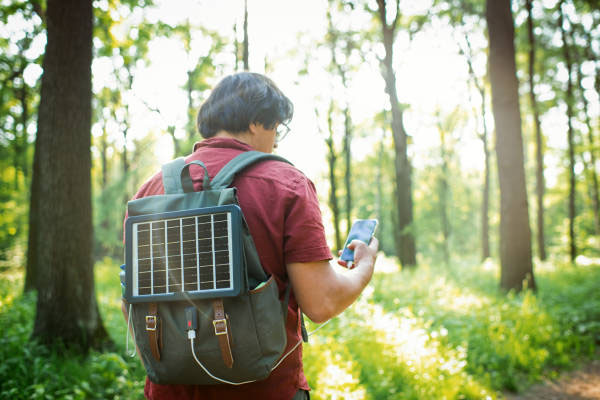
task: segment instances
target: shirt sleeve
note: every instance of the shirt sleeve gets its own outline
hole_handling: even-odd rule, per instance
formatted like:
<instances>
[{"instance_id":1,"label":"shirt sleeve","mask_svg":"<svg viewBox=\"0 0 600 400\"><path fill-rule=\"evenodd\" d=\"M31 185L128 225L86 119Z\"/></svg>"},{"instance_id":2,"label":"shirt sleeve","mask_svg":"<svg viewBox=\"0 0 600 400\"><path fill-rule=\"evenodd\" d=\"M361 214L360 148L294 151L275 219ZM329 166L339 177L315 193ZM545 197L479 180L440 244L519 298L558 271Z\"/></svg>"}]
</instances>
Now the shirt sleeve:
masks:
<instances>
[{"instance_id":1,"label":"shirt sleeve","mask_svg":"<svg viewBox=\"0 0 600 400\"><path fill-rule=\"evenodd\" d=\"M331 251L327 243L316 191L314 184L301 173L294 181L287 203L284 228L284 258L286 264L294 262L313 262L332 259Z\"/></svg>"}]
</instances>

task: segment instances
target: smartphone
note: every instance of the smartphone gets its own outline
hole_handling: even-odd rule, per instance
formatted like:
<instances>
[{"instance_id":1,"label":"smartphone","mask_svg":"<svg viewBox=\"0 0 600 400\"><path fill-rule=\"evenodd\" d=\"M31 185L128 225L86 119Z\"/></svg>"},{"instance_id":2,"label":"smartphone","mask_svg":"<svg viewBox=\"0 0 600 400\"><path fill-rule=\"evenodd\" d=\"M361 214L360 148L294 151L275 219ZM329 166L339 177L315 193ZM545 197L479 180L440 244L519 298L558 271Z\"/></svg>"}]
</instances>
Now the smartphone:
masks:
<instances>
[{"instance_id":1,"label":"smartphone","mask_svg":"<svg viewBox=\"0 0 600 400\"><path fill-rule=\"evenodd\" d=\"M347 246L354 240L360 240L368 245L374 233L378 223L377 219L361 219L354 221L340 257L340 260L346 261L349 268L351 268L354 258L354 251L347 248Z\"/></svg>"}]
</instances>

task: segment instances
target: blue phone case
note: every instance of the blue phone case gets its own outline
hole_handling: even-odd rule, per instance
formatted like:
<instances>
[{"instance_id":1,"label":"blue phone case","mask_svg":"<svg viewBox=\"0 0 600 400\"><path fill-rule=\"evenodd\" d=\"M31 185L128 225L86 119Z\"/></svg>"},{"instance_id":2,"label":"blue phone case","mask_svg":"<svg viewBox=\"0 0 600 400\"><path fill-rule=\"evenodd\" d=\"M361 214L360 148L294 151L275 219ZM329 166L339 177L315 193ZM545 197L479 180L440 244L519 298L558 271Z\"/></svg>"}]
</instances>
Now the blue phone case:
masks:
<instances>
[{"instance_id":1,"label":"blue phone case","mask_svg":"<svg viewBox=\"0 0 600 400\"><path fill-rule=\"evenodd\" d=\"M374 233L378 221L375 219L367 219L365 220L356 220L353 224L350 232L344 246L340 259L347 262L354 261L354 251L347 248L348 244L349 244L354 240L359 240L365 243L369 243Z\"/></svg>"}]
</instances>

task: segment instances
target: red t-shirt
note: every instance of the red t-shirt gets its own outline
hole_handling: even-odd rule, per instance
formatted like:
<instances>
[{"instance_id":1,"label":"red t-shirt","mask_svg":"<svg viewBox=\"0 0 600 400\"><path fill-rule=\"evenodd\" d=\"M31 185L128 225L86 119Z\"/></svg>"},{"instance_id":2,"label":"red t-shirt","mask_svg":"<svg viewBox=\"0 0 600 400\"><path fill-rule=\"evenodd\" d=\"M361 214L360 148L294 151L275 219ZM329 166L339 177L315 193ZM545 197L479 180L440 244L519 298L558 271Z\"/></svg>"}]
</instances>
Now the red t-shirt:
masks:
<instances>
[{"instance_id":1,"label":"red t-shirt","mask_svg":"<svg viewBox=\"0 0 600 400\"><path fill-rule=\"evenodd\" d=\"M276 279L281 299L289 282L285 265L294 262L311 262L331 259L331 253L326 241L321 215L314 185L305 175L291 165L269 159L249 167L234 179L233 184L237 189L239 203L246 219L264 269ZM145 395L148 399L256 399L267 400L291 399L298 389L310 390L302 369L302 346L298 346L265 380L239 386L221 385L159 385L146 378ZM253 148L237 140L225 138L210 138L196 144L193 152L185 161L200 160L206 165L210 178L214 177L227 162L237 155ZM298 306L292 290L290 298L286 323L287 347L284 354L301 340ZM151 195L163 194L162 173L159 172L143 185L135 196L135 199ZM204 171L201 166L191 166L190 171L195 190L201 190Z\"/></svg>"}]
</instances>

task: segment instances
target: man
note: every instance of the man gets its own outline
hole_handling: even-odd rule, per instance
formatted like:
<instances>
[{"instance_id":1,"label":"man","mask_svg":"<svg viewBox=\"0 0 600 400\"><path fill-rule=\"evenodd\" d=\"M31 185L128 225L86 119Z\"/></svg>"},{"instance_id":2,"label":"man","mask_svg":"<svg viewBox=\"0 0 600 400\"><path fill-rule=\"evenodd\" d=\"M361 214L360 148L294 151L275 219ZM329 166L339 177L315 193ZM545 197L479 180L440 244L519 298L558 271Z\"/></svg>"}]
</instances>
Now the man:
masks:
<instances>
[{"instance_id":1,"label":"man","mask_svg":"<svg viewBox=\"0 0 600 400\"><path fill-rule=\"evenodd\" d=\"M275 278L282 299L287 285L292 284L286 323L287 343L285 354L301 341L300 324L300 310L314 322L323 322L338 314L351 305L371 279L379 243L374 237L369 245L355 241L351 245L355 252L355 269L342 271L330 263L331 253L327 244L314 185L305 175L291 165L271 159L249 167L233 179L233 184L238 190L238 199L253 238L263 267L267 273ZM199 130L204 140L194 146L194 152L186 158L186 162L201 160L206 166L210 177L214 177L226 163L242 152L254 150L270 153L287 132L287 125L293 114L293 105L271 80L259 74L245 72L226 77L216 87L200 109L197 120ZM160 385L146 379L145 394L148 399L307 399L309 387L302 370L302 346L298 346L265 380L239 386L219 385ZM134 198L163 194L162 173L158 173L143 185ZM202 190L203 169L193 166L190 171L195 191Z\"/></svg>"}]
</instances>

